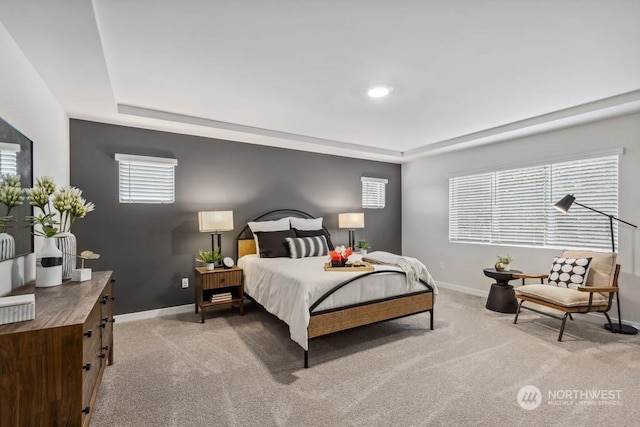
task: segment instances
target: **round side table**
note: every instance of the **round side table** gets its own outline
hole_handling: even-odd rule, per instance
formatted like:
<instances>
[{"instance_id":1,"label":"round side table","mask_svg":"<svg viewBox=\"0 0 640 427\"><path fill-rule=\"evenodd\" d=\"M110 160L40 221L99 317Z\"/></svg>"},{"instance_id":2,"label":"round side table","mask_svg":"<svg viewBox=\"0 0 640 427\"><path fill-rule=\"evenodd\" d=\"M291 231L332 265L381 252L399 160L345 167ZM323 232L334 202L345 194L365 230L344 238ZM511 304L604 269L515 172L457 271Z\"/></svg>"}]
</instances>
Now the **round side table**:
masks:
<instances>
[{"instance_id":1,"label":"round side table","mask_svg":"<svg viewBox=\"0 0 640 427\"><path fill-rule=\"evenodd\" d=\"M495 280L497 282L492 284L486 304L486 308L493 311L504 313L515 313L517 309L517 301L515 297L515 293L512 285L509 285L508 281L517 279L512 275L514 274L523 273L519 270L499 271L494 268L485 268L483 271L485 276L489 277Z\"/></svg>"}]
</instances>

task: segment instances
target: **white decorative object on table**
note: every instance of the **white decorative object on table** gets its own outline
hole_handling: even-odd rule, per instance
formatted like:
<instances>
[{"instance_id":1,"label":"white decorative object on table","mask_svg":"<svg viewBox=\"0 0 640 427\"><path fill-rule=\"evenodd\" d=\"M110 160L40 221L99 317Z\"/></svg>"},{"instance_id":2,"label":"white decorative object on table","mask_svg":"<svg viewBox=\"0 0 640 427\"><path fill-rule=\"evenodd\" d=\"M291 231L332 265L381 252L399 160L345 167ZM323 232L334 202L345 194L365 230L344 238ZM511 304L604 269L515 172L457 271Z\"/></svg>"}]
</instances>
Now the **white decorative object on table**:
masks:
<instances>
[{"instance_id":1,"label":"white decorative object on table","mask_svg":"<svg viewBox=\"0 0 640 427\"><path fill-rule=\"evenodd\" d=\"M45 238L43 247L36 255L36 279L35 283L36 287L50 287L62 284L62 252L56 247L54 238Z\"/></svg>"},{"instance_id":2,"label":"white decorative object on table","mask_svg":"<svg viewBox=\"0 0 640 427\"><path fill-rule=\"evenodd\" d=\"M63 259L62 270L62 278L65 280L72 278L72 273L76 268L77 247L77 243L75 235L68 231L59 233L55 236L56 242L56 246L61 250Z\"/></svg>"},{"instance_id":3,"label":"white decorative object on table","mask_svg":"<svg viewBox=\"0 0 640 427\"><path fill-rule=\"evenodd\" d=\"M6 206L5 214L0 217L0 260L12 259L15 255L15 239L7 231L15 221L10 214L12 209L22 205L24 198L22 191L19 175L7 175L0 176L0 204Z\"/></svg>"},{"instance_id":4,"label":"white decorative object on table","mask_svg":"<svg viewBox=\"0 0 640 427\"><path fill-rule=\"evenodd\" d=\"M0 298L0 325L30 320L35 318L35 294L28 294L26 295L20 295L4 297Z\"/></svg>"},{"instance_id":5,"label":"white decorative object on table","mask_svg":"<svg viewBox=\"0 0 640 427\"><path fill-rule=\"evenodd\" d=\"M15 256L15 239L10 234L6 233L0 233L0 260L4 260L12 258Z\"/></svg>"},{"instance_id":6,"label":"white decorative object on table","mask_svg":"<svg viewBox=\"0 0 640 427\"><path fill-rule=\"evenodd\" d=\"M86 268L83 268L79 269L75 269L72 271L71 280L77 282L79 282L91 280L91 277L92 269Z\"/></svg>"}]
</instances>

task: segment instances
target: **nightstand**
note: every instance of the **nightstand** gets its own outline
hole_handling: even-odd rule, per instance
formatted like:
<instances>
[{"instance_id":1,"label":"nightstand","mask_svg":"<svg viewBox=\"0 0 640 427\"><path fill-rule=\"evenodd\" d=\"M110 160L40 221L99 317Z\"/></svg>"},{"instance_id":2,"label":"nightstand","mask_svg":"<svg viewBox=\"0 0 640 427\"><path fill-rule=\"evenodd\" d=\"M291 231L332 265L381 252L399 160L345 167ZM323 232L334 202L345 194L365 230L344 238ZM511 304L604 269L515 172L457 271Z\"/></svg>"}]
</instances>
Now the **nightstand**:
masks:
<instances>
[{"instance_id":1,"label":"nightstand","mask_svg":"<svg viewBox=\"0 0 640 427\"><path fill-rule=\"evenodd\" d=\"M231 268L220 268L213 270L207 270L206 267L196 267L195 308L196 315L199 309L201 310L201 323L205 323L205 313L212 309L222 307L239 307L240 315L244 315L243 272L242 268L235 266Z\"/></svg>"}]
</instances>

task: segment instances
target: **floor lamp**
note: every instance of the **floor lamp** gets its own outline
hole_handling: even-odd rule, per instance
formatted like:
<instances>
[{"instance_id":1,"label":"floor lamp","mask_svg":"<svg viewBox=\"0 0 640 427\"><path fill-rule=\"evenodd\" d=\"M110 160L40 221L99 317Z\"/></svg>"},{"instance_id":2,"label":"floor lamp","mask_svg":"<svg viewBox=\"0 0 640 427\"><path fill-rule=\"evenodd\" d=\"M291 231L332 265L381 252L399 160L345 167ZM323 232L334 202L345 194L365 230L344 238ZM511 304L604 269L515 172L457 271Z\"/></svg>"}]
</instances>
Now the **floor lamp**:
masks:
<instances>
[{"instance_id":1,"label":"floor lamp","mask_svg":"<svg viewBox=\"0 0 640 427\"><path fill-rule=\"evenodd\" d=\"M233 218L233 211L206 211L198 213L199 225L199 232L210 232L212 241L212 250L215 254L216 248L219 248L221 256L222 254L221 243L221 231L229 231L234 229ZM218 267L222 265L221 262L216 262L214 266Z\"/></svg>"},{"instance_id":2,"label":"floor lamp","mask_svg":"<svg viewBox=\"0 0 640 427\"><path fill-rule=\"evenodd\" d=\"M615 245L613 225L614 220L621 222L637 229L637 226L611 215L576 202L574 196L569 194L565 196L553 206L558 210L566 214L574 202L577 205L605 216L609 217L610 226L611 244L612 252L615 252ZM621 317L621 311L619 297L619 293L616 293L616 299L618 315L618 323L610 325L605 323L604 327L608 330L611 330L612 332L630 335L634 335L638 333L638 330L632 326L622 324Z\"/></svg>"}]
</instances>

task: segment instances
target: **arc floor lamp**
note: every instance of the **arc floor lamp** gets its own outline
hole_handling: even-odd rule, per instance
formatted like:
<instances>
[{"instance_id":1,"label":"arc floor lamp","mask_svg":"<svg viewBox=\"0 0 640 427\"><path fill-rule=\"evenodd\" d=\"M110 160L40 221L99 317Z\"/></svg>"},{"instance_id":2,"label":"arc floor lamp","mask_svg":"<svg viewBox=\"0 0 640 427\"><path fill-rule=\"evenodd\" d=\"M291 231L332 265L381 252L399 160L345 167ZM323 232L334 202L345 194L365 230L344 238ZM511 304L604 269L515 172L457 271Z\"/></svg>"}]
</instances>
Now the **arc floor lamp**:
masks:
<instances>
[{"instance_id":1,"label":"arc floor lamp","mask_svg":"<svg viewBox=\"0 0 640 427\"><path fill-rule=\"evenodd\" d=\"M611 246L612 252L615 252L615 245L613 225L613 221L615 220L635 228L639 228L637 226L614 216L584 205L575 201L575 197L570 194L565 196L553 206L558 210L566 214L571 206L574 204L608 217L610 224ZM614 324L610 327L608 323L603 326L608 330L611 330L612 332L630 335L634 335L638 333L638 330L633 326L622 324L621 317L621 311L619 297L619 293L616 293L616 298L618 317L618 323Z\"/></svg>"}]
</instances>

